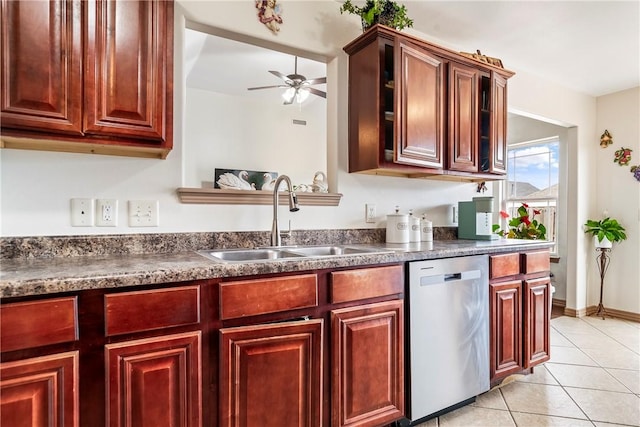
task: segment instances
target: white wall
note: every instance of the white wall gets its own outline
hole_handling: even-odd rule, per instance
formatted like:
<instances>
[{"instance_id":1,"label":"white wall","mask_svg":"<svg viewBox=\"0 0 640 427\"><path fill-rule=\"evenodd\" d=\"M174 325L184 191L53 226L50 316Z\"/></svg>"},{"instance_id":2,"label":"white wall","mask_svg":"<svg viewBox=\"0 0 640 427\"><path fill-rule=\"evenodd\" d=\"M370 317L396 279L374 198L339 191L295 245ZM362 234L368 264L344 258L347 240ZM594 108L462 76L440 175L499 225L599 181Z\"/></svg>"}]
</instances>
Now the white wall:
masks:
<instances>
[{"instance_id":1,"label":"white wall","mask_svg":"<svg viewBox=\"0 0 640 427\"><path fill-rule=\"evenodd\" d=\"M326 150L326 103L324 99L314 97L299 105L284 106L278 93L270 100L224 95L201 89L188 88L185 115L185 135L184 154L186 166L184 173L186 187L212 186L214 168L277 172L288 175L294 184L311 184L316 171L326 172L327 161ZM293 119L305 121L306 125L292 124Z\"/></svg>"},{"instance_id":2,"label":"white wall","mask_svg":"<svg viewBox=\"0 0 640 427\"><path fill-rule=\"evenodd\" d=\"M567 233L568 228L567 219L567 176L569 148L570 143L568 139L567 128L546 122L519 115L510 115L508 122L508 144L530 141L557 136L559 140L559 160L558 217L556 244L556 251L559 258L558 263L551 264L551 270L555 278L554 284L556 289L553 299L566 300L567 292Z\"/></svg>"},{"instance_id":3,"label":"white wall","mask_svg":"<svg viewBox=\"0 0 640 427\"><path fill-rule=\"evenodd\" d=\"M597 98L597 134L592 143L595 151L597 203L589 212L589 219L602 219L605 210L610 217L617 219L626 228L627 240L614 245L611 253L610 265L605 278L603 304L607 307L640 314L640 183L632 177L629 166L621 166L613 162L615 151L623 147L633 149L631 165L640 165L640 87ZM589 305L597 305L599 301L600 279L595 258L596 253L590 241L587 237L589 247L588 294ZM613 144L604 149L599 147L599 137L607 129L613 137Z\"/></svg>"},{"instance_id":4,"label":"white wall","mask_svg":"<svg viewBox=\"0 0 640 427\"><path fill-rule=\"evenodd\" d=\"M3 236L14 236L176 232L234 230L269 230L271 212L268 206L185 205L179 203L175 193L176 188L193 183L194 178L186 157L184 134L185 99L184 74L181 62L184 18L328 58L327 137L327 155L331 189L345 194L339 208L305 207L298 213L283 215L283 219L293 218L293 228L353 228L369 226L363 222L365 203L377 203L379 220L397 204L404 209L426 210L436 226L449 224L448 208L459 200L467 200L476 195L474 184L370 176L347 173L347 57L341 49L361 32L357 18L338 14L339 4L332 0L283 2L285 21L278 36L274 36L256 19L253 1L187 1L177 0L176 5L174 149L165 161L0 149L1 205L1 232ZM567 306L578 310L587 304L587 263L592 264L592 251L585 239L580 225L598 210L592 191L596 184L596 141L602 131L596 125L596 101L593 97L576 92L516 69L516 74L509 82L509 109L568 127L567 266ZM120 199L119 226L114 228L73 228L69 226L69 199L73 197L102 197ZM126 199L156 199L160 201L160 228L135 229L125 226Z\"/></svg>"}]
</instances>

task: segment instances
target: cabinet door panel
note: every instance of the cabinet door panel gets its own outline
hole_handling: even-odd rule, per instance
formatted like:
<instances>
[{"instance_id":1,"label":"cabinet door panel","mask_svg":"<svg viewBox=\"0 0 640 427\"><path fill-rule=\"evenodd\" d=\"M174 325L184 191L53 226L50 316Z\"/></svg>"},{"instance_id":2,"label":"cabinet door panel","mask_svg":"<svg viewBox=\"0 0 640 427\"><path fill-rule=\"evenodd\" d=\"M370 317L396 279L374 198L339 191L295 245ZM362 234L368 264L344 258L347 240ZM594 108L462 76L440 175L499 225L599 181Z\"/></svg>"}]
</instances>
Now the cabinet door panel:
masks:
<instances>
[{"instance_id":1,"label":"cabinet door panel","mask_svg":"<svg viewBox=\"0 0 640 427\"><path fill-rule=\"evenodd\" d=\"M444 141L444 67L441 60L409 44L397 39L396 68L397 107L395 111L396 129L396 162L404 164L435 168L443 168L442 152Z\"/></svg>"},{"instance_id":2,"label":"cabinet door panel","mask_svg":"<svg viewBox=\"0 0 640 427\"><path fill-rule=\"evenodd\" d=\"M449 66L449 123L448 166L449 170L472 172L478 172L478 87L477 70L451 62Z\"/></svg>"},{"instance_id":3,"label":"cabinet door panel","mask_svg":"<svg viewBox=\"0 0 640 427\"><path fill-rule=\"evenodd\" d=\"M506 173L507 130L507 80L492 71L491 78L492 95L491 112L490 149L491 161L489 167L489 172L493 173L502 174Z\"/></svg>"},{"instance_id":4,"label":"cabinet door panel","mask_svg":"<svg viewBox=\"0 0 640 427\"><path fill-rule=\"evenodd\" d=\"M522 365L522 350L521 331L522 325L521 294L521 280L515 280L506 282L490 284L490 360L491 364L490 375L492 379L506 376L519 371Z\"/></svg>"},{"instance_id":5,"label":"cabinet door panel","mask_svg":"<svg viewBox=\"0 0 640 427\"><path fill-rule=\"evenodd\" d=\"M220 329L221 344L220 351L221 364L219 389L220 401L220 427L227 427L314 427L322 425L322 369L323 319L305 321Z\"/></svg>"},{"instance_id":6,"label":"cabinet door panel","mask_svg":"<svg viewBox=\"0 0 640 427\"><path fill-rule=\"evenodd\" d=\"M517 276L520 272L520 253L509 253L507 254L492 255L489 257L490 265L490 279L493 279L511 276Z\"/></svg>"},{"instance_id":7,"label":"cabinet door panel","mask_svg":"<svg viewBox=\"0 0 640 427\"><path fill-rule=\"evenodd\" d=\"M550 315L550 280L548 276L541 279L525 280L524 316L525 320L524 331L524 367L527 368L537 365L550 359L550 345L549 341Z\"/></svg>"},{"instance_id":8,"label":"cabinet door panel","mask_svg":"<svg viewBox=\"0 0 640 427\"><path fill-rule=\"evenodd\" d=\"M168 135L165 117L165 106L172 101L167 97L167 85L171 85L172 76L168 64L168 52L171 47L166 45L173 41L171 26L167 24L169 13L172 9L172 2L160 1L126 1L100 0L88 3L88 36L86 52L85 83L85 98L86 106L85 133L142 138L163 142Z\"/></svg>"},{"instance_id":9,"label":"cabinet door panel","mask_svg":"<svg viewBox=\"0 0 640 427\"><path fill-rule=\"evenodd\" d=\"M78 351L70 352L0 364L0 425L16 427L77 427L79 424Z\"/></svg>"},{"instance_id":10,"label":"cabinet door panel","mask_svg":"<svg viewBox=\"0 0 640 427\"><path fill-rule=\"evenodd\" d=\"M148 426L195 427L201 425L201 408L202 396L201 387L200 332L186 333L138 340L105 345L107 388L107 426L116 427Z\"/></svg>"},{"instance_id":11,"label":"cabinet door panel","mask_svg":"<svg viewBox=\"0 0 640 427\"><path fill-rule=\"evenodd\" d=\"M52 1L13 1L3 0L0 7L2 8L1 41L2 74L1 83L1 121L3 127L7 127L62 132L73 134L82 134L82 113L81 109L82 81L81 1L62 0Z\"/></svg>"},{"instance_id":12,"label":"cabinet door panel","mask_svg":"<svg viewBox=\"0 0 640 427\"><path fill-rule=\"evenodd\" d=\"M69 297L53 298L44 300L10 303L0 306L0 348L5 352L73 341L78 340L78 320L77 297Z\"/></svg>"},{"instance_id":13,"label":"cabinet door panel","mask_svg":"<svg viewBox=\"0 0 640 427\"><path fill-rule=\"evenodd\" d=\"M393 301L331 311L332 341L332 426L377 426L386 424L404 416L404 361L403 300ZM376 352L362 351L372 343L376 343Z\"/></svg>"}]
</instances>

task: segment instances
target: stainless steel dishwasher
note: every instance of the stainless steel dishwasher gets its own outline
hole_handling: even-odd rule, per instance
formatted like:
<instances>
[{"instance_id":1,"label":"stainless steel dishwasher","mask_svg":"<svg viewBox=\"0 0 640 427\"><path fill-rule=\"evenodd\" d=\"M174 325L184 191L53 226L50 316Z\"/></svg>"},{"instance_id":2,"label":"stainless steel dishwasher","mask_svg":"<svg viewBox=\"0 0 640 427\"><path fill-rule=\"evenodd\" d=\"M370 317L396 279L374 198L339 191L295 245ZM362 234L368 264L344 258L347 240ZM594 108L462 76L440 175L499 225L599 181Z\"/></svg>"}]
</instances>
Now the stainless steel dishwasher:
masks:
<instances>
[{"instance_id":1,"label":"stainless steel dishwasher","mask_svg":"<svg viewBox=\"0 0 640 427\"><path fill-rule=\"evenodd\" d=\"M408 416L411 423L455 408L471 402L478 395L488 390L490 386L489 359L489 346L488 255L474 256L413 262L409 263L409 287L408 291L409 321L409 357Z\"/></svg>"}]
</instances>

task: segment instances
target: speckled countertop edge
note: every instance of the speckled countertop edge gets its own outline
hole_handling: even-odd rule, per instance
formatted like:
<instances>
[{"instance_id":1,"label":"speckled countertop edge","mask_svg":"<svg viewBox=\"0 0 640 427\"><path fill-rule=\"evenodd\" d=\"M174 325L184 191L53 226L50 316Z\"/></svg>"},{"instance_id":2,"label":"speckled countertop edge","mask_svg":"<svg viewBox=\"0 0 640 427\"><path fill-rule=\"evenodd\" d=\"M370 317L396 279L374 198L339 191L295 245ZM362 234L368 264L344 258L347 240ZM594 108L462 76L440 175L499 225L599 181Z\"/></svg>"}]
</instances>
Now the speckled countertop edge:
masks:
<instances>
[{"instance_id":1,"label":"speckled countertop edge","mask_svg":"<svg viewBox=\"0 0 640 427\"><path fill-rule=\"evenodd\" d=\"M6 298L72 292L87 290L159 284L172 284L178 282L278 273L395 263L410 261L549 248L552 242L505 239L490 241L452 240L436 241L431 244L390 245L374 243L364 245L387 249L391 252L361 255L351 255L235 263L215 262L193 251L176 253L127 255L111 255L84 257L69 257L2 260L0 266L0 298Z\"/></svg>"}]
</instances>

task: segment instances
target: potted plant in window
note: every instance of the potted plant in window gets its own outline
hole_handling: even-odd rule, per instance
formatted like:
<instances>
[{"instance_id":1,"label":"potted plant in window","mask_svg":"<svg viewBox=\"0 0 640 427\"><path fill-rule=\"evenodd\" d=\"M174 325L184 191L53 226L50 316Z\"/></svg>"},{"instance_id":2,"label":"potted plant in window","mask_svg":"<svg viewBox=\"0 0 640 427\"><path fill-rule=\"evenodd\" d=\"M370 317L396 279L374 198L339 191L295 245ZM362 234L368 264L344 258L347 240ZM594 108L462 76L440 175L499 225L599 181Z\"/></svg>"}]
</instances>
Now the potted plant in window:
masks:
<instances>
[{"instance_id":1,"label":"potted plant in window","mask_svg":"<svg viewBox=\"0 0 640 427\"><path fill-rule=\"evenodd\" d=\"M532 215L529 214L529 205L523 202L517 211L517 215L510 219L508 223L508 229L502 231L499 224L494 224L492 229L494 233L498 234L502 237L519 239L542 240L546 240L546 227L542 223L535 219L536 215L542 214L540 210L534 209ZM505 219L509 218L509 214L504 211L500 211L501 217Z\"/></svg>"},{"instance_id":2,"label":"potted plant in window","mask_svg":"<svg viewBox=\"0 0 640 427\"><path fill-rule=\"evenodd\" d=\"M345 12L361 16L363 31L365 31L372 26L376 24L382 24L397 30L401 30L408 27L412 27L413 21L408 17L406 6L397 4L394 0L367 0L362 7L356 6L350 0L346 0L342 5L340 9L341 14Z\"/></svg>"},{"instance_id":3,"label":"potted plant in window","mask_svg":"<svg viewBox=\"0 0 640 427\"><path fill-rule=\"evenodd\" d=\"M620 242L627 239L624 227L615 219L608 217L601 220L587 220L584 226L585 233L591 233L594 237L594 243L597 248L611 248L613 242Z\"/></svg>"}]
</instances>

